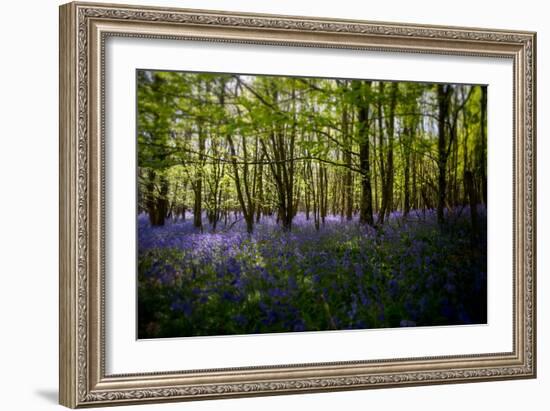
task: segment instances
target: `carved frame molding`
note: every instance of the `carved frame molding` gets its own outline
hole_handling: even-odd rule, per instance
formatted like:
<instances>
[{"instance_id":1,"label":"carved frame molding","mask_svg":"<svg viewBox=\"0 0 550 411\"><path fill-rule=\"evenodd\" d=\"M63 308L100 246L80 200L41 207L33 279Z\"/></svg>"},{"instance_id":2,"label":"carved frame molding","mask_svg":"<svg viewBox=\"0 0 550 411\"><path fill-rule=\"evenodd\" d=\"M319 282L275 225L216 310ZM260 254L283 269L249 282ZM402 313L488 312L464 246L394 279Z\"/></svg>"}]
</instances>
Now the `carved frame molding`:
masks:
<instances>
[{"instance_id":1,"label":"carved frame molding","mask_svg":"<svg viewBox=\"0 0 550 411\"><path fill-rule=\"evenodd\" d=\"M186 400L269 394L277 394L523 378L536 377L535 208L535 134L536 34L525 32L370 22L178 9L154 8L85 3L70 3L60 7L60 403L69 407L97 406L157 401ZM513 59L514 65L514 352L475 355L257 367L132 375L105 375L104 319L104 126L104 45L109 36L186 39L271 45L344 48L400 52L501 57Z\"/></svg>"}]
</instances>

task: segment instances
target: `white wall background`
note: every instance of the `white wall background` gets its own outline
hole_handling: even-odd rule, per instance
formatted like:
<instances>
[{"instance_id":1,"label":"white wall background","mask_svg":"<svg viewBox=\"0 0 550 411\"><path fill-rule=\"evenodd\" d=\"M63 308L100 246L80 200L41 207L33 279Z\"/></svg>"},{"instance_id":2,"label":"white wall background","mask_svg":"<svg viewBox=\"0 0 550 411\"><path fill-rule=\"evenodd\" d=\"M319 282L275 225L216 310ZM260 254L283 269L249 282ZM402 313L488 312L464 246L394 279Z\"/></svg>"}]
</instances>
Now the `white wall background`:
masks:
<instances>
[{"instance_id":1,"label":"white wall background","mask_svg":"<svg viewBox=\"0 0 550 411\"><path fill-rule=\"evenodd\" d=\"M2 3L0 30L0 269L0 408L6 410L47 410L62 409L57 405L58 283L58 171L57 135L58 117L58 0L28 0ZM534 30L538 32L538 156L539 160L538 175L538 303L538 350L539 376L537 380L514 381L300 395L137 406L124 408L140 410L214 410L343 409L347 410L408 408L412 410L515 409L546 410L550 401L547 393L550 388L549 304L550 284L547 274L550 268L550 255L547 251L550 223L545 209L550 208L550 189L545 183L550 176L550 162L544 157L550 153L550 145L546 137L550 132L547 113L550 109L550 85L546 73L550 73L550 29L545 2L534 0L513 1L504 0L496 1L462 0L458 2L419 0L354 1L344 0L326 2L311 0L227 0L223 2L212 0L127 0L137 4L258 12L294 15L364 19L369 20Z\"/></svg>"}]
</instances>

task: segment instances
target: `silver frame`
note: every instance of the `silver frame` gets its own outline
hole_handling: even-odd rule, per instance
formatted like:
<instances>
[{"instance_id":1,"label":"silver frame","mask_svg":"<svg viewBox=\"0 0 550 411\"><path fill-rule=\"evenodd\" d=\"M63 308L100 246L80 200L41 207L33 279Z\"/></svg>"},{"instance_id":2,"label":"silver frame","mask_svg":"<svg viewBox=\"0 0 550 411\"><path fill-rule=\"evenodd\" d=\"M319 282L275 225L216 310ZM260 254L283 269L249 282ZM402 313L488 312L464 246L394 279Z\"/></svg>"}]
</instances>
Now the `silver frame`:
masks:
<instances>
[{"instance_id":1,"label":"silver frame","mask_svg":"<svg viewBox=\"0 0 550 411\"><path fill-rule=\"evenodd\" d=\"M60 403L69 408L177 400L193 400L257 395L297 393L525 378L536 377L536 308L535 285L536 259L535 168L536 33L527 32L296 17L84 3L70 3L60 7ZM497 57L513 60L514 69L514 267L513 352L471 355L291 365L124 375L105 375L104 262L104 91L105 40L112 36L246 43L271 45L321 47L418 53Z\"/></svg>"}]
</instances>

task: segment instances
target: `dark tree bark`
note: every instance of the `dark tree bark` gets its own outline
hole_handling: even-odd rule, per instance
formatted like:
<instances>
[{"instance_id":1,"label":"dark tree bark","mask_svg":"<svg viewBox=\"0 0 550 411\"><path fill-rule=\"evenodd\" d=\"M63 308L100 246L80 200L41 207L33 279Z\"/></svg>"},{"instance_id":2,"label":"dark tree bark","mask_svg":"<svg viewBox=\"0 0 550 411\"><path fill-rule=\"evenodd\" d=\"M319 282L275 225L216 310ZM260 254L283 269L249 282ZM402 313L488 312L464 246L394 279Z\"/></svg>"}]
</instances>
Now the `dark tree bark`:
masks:
<instances>
[{"instance_id":1,"label":"dark tree bark","mask_svg":"<svg viewBox=\"0 0 550 411\"><path fill-rule=\"evenodd\" d=\"M372 189L371 184L371 180L369 134L370 129L369 116L369 109L370 105L369 98L369 93L371 85L370 81L361 82L357 81L353 81L352 85L356 98L357 119L358 127L359 156L361 180L361 197L360 201L359 214L360 223L364 224L373 225Z\"/></svg>"},{"instance_id":2,"label":"dark tree bark","mask_svg":"<svg viewBox=\"0 0 550 411\"><path fill-rule=\"evenodd\" d=\"M260 223L262 209L264 201L263 184L264 173L263 172L263 164L258 165L258 178L257 197L258 199L256 209L256 223ZM259 160L263 160L263 156L261 156Z\"/></svg>"},{"instance_id":3,"label":"dark tree bark","mask_svg":"<svg viewBox=\"0 0 550 411\"><path fill-rule=\"evenodd\" d=\"M484 204L487 204L487 187L486 164L486 124L487 120L486 116L487 110L487 86L482 86L481 89L482 94L481 99L481 106L480 110L481 120L481 133L480 138L481 142L480 165L480 172L482 183L482 188L483 200Z\"/></svg>"},{"instance_id":4,"label":"dark tree bark","mask_svg":"<svg viewBox=\"0 0 550 411\"><path fill-rule=\"evenodd\" d=\"M376 162L377 154L377 150L376 139L372 139L372 149L370 154L373 160L370 165L372 166L371 170L371 181L372 187L371 191L372 201L372 205L373 213L378 212L379 208L379 198L378 194L379 180L379 173L377 167L377 160Z\"/></svg>"},{"instance_id":5,"label":"dark tree bark","mask_svg":"<svg viewBox=\"0 0 550 411\"><path fill-rule=\"evenodd\" d=\"M308 161L305 165L305 171L307 176L311 194L312 202L312 211L314 223L316 230L320 230L320 208L319 181L319 177L318 173L315 173L312 161Z\"/></svg>"},{"instance_id":6,"label":"dark tree bark","mask_svg":"<svg viewBox=\"0 0 550 411\"><path fill-rule=\"evenodd\" d=\"M384 173L386 178L382 178L382 202L378 220L378 224L383 224L385 216L389 216L389 214L393 208L394 162L393 149L393 145L395 126L395 109L397 101L397 91L398 83L394 82L391 87L390 94L390 98L386 122L386 127L388 140L387 149L387 155ZM379 111L379 118L380 128L384 127L381 118L381 108ZM383 136L383 131L380 129L380 135ZM382 94L384 87L381 85Z\"/></svg>"},{"instance_id":7,"label":"dark tree bark","mask_svg":"<svg viewBox=\"0 0 550 411\"><path fill-rule=\"evenodd\" d=\"M319 170L319 182L320 204L320 215L322 224L324 225L327 214L328 198L328 192L327 167L320 163Z\"/></svg>"},{"instance_id":8,"label":"dark tree bark","mask_svg":"<svg viewBox=\"0 0 550 411\"><path fill-rule=\"evenodd\" d=\"M384 156L384 136L383 99L385 87L385 83L380 80L378 88L377 108L378 132L378 140L379 138L378 147L379 160L380 188L380 207L378 211L378 224L383 224L386 212L387 203L386 192L386 170Z\"/></svg>"},{"instance_id":9,"label":"dark tree bark","mask_svg":"<svg viewBox=\"0 0 550 411\"><path fill-rule=\"evenodd\" d=\"M154 170L150 169L147 172L147 180L145 193L144 198L145 207L148 215L149 219L151 225L156 225L156 209L155 186L155 180L156 174Z\"/></svg>"},{"instance_id":10,"label":"dark tree bark","mask_svg":"<svg viewBox=\"0 0 550 411\"><path fill-rule=\"evenodd\" d=\"M463 126L465 131L463 141L463 186L464 193L462 203L464 205L468 204L468 187L466 184L466 173L470 171L469 157L468 146L469 135L468 130L468 118L465 109L462 114L463 122Z\"/></svg>"},{"instance_id":11,"label":"dark tree bark","mask_svg":"<svg viewBox=\"0 0 550 411\"><path fill-rule=\"evenodd\" d=\"M417 169L416 158L416 156L417 158L416 151L412 154L411 158L412 178L412 199L411 204L412 202L412 208L415 209L419 207L418 199L417 186Z\"/></svg>"},{"instance_id":12,"label":"dark tree bark","mask_svg":"<svg viewBox=\"0 0 550 411\"><path fill-rule=\"evenodd\" d=\"M311 201L310 196L310 190L306 188L305 196L304 200L305 210L306 220L309 220L310 218Z\"/></svg>"},{"instance_id":13,"label":"dark tree bark","mask_svg":"<svg viewBox=\"0 0 550 411\"><path fill-rule=\"evenodd\" d=\"M477 244L478 236L478 230L479 222L478 224L477 204L478 202L474 182L473 174L470 170L464 173L464 181L469 201L471 223L472 227L471 239L472 245Z\"/></svg>"},{"instance_id":14,"label":"dark tree bark","mask_svg":"<svg viewBox=\"0 0 550 411\"><path fill-rule=\"evenodd\" d=\"M163 226L165 223L165 219L167 215L169 202L167 197L169 188L168 182L164 176L160 175L160 177L152 168L148 172L147 192L146 199L146 207L150 222L152 226ZM158 190L157 187L157 179L158 181Z\"/></svg>"},{"instance_id":15,"label":"dark tree bark","mask_svg":"<svg viewBox=\"0 0 550 411\"><path fill-rule=\"evenodd\" d=\"M404 205L403 214L405 217L409 214L411 206L410 201L410 153L413 137L413 131L412 127L410 127L404 131L406 140L404 158Z\"/></svg>"},{"instance_id":16,"label":"dark tree bark","mask_svg":"<svg viewBox=\"0 0 550 411\"><path fill-rule=\"evenodd\" d=\"M344 141L344 153L343 151L344 163L349 167L345 170L344 179L344 198L345 216L348 221L352 220L353 214L353 196L352 169L351 171L352 163L352 157L351 153L352 147L352 141L349 129L349 122L347 104L344 103L344 106L342 112L342 127L343 133L342 137Z\"/></svg>"},{"instance_id":17,"label":"dark tree bark","mask_svg":"<svg viewBox=\"0 0 550 411\"><path fill-rule=\"evenodd\" d=\"M438 188L437 211L437 220L440 225L443 225L445 220L444 215L444 210L446 198L447 181L446 180L446 171L448 155L447 144L447 140L446 136L450 99L452 93L452 89L449 85L439 84L437 88L438 114Z\"/></svg>"},{"instance_id":18,"label":"dark tree bark","mask_svg":"<svg viewBox=\"0 0 550 411\"><path fill-rule=\"evenodd\" d=\"M296 127L297 120L296 115L296 91L292 87L291 94L291 102L292 120L290 126L290 132L285 133L285 127L288 128L288 124L274 123L269 133L268 143L270 147L268 148L264 140L261 140L262 147L264 155L268 162L275 185L278 199L278 221L281 222L283 230L288 231L292 230L292 223L295 213L294 191L295 175L295 163L294 159L295 155ZM272 90L273 105L277 106L279 98L278 91L274 84Z\"/></svg>"},{"instance_id":19,"label":"dark tree bark","mask_svg":"<svg viewBox=\"0 0 550 411\"><path fill-rule=\"evenodd\" d=\"M254 228L255 208L256 204L251 191L251 179L249 175L250 162L248 155L247 140L245 135L241 134L241 141L242 159L239 159L233 137L229 132L225 136L229 146L231 164L233 169L233 173L237 197L246 225L247 233L251 234ZM220 103L225 104L225 87L220 95ZM241 115L240 110L237 108L238 115ZM240 171L239 164L243 165ZM257 157L257 146L255 156Z\"/></svg>"},{"instance_id":20,"label":"dark tree bark","mask_svg":"<svg viewBox=\"0 0 550 411\"><path fill-rule=\"evenodd\" d=\"M193 211L194 217L194 227L202 229L202 208L203 174L204 153L205 147L205 141L201 126L199 125L198 135L199 153L198 155L199 167L196 173L195 179L193 183L194 201Z\"/></svg>"},{"instance_id":21,"label":"dark tree bark","mask_svg":"<svg viewBox=\"0 0 550 411\"><path fill-rule=\"evenodd\" d=\"M237 161L237 156L235 146L233 139L230 135L227 135L227 139L229 144L234 175L236 191L237 191L237 196L246 224L247 231L250 235L253 231L254 223L254 205L248 189L247 174L248 166L246 163L246 157L243 173L243 181L241 181L241 175L239 171L239 167ZM243 153L246 153L246 145L243 149Z\"/></svg>"},{"instance_id":22,"label":"dark tree bark","mask_svg":"<svg viewBox=\"0 0 550 411\"><path fill-rule=\"evenodd\" d=\"M386 199L387 203L385 208L388 216L394 207L393 195L394 181L394 149L395 127L395 112L397 101L398 82L393 82L391 87L387 128L388 132L388 145L386 177L387 178L386 185Z\"/></svg>"}]
</instances>

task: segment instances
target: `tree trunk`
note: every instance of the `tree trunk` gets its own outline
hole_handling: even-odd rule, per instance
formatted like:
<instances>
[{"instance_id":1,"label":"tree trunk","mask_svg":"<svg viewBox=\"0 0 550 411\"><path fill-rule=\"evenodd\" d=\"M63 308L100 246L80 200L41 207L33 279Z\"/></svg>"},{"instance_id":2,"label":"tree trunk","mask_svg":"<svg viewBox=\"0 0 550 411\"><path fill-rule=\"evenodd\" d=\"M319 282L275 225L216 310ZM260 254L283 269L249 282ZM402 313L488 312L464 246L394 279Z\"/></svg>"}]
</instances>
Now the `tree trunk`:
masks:
<instances>
[{"instance_id":1,"label":"tree trunk","mask_svg":"<svg viewBox=\"0 0 550 411\"><path fill-rule=\"evenodd\" d=\"M449 109L449 105L452 88L447 85L439 84L437 87L438 113L438 190L437 213L437 218L438 224L443 225L445 220L444 215L444 211L446 196L446 170L448 153L447 152L446 126Z\"/></svg>"},{"instance_id":2,"label":"tree trunk","mask_svg":"<svg viewBox=\"0 0 550 411\"><path fill-rule=\"evenodd\" d=\"M468 202L468 188L466 185L466 173L470 168L468 157L468 138L469 138L466 112L464 109L463 114L463 125L464 129L463 148L463 178L464 188L463 205L466 205Z\"/></svg>"},{"instance_id":3,"label":"tree trunk","mask_svg":"<svg viewBox=\"0 0 550 411\"><path fill-rule=\"evenodd\" d=\"M256 223L260 222L261 215L261 211L263 206L264 201L263 188L263 177L264 179L263 170L263 164L260 164L259 167L258 171L259 175L258 183L258 187L257 189L258 193L257 197L258 199L256 207ZM259 160L263 161L263 156L261 156Z\"/></svg>"},{"instance_id":4,"label":"tree trunk","mask_svg":"<svg viewBox=\"0 0 550 411\"><path fill-rule=\"evenodd\" d=\"M157 225L164 225L168 210L168 196L169 186L168 181L164 175L160 175L160 195L157 201Z\"/></svg>"},{"instance_id":5,"label":"tree trunk","mask_svg":"<svg viewBox=\"0 0 550 411\"><path fill-rule=\"evenodd\" d=\"M480 135L481 142L480 165L480 171L482 183L482 188L483 200L484 204L487 204L487 187L486 164L486 128L487 120L486 116L487 110L487 86L481 86L482 95L481 98L481 111L480 115L481 127L481 137Z\"/></svg>"},{"instance_id":6,"label":"tree trunk","mask_svg":"<svg viewBox=\"0 0 550 411\"><path fill-rule=\"evenodd\" d=\"M193 185L194 197L194 205L193 209L194 217L194 227L202 229L202 193L203 171L204 154L205 146L205 140L203 134L202 129L199 125L198 135L199 151L199 168L196 172L195 180Z\"/></svg>"},{"instance_id":7,"label":"tree trunk","mask_svg":"<svg viewBox=\"0 0 550 411\"><path fill-rule=\"evenodd\" d=\"M387 128L388 132L388 149L386 167L386 200L387 202L385 208L388 218L394 207L393 200L394 174L394 154L393 150L395 129L395 111L397 100L398 82L393 82L391 87L389 111Z\"/></svg>"},{"instance_id":8,"label":"tree trunk","mask_svg":"<svg viewBox=\"0 0 550 411\"><path fill-rule=\"evenodd\" d=\"M168 200L167 196L169 187L168 182L164 176L158 175L154 170L150 169L148 173L146 204L147 212L149 216L149 221L152 226L162 226L165 224L165 220L168 210ZM155 184L158 179L159 189L157 194L155 191Z\"/></svg>"},{"instance_id":9,"label":"tree trunk","mask_svg":"<svg viewBox=\"0 0 550 411\"><path fill-rule=\"evenodd\" d=\"M144 200L145 204L145 208L149 217L150 224L153 226L156 225L156 211L155 192L154 194L155 188L155 183L156 173L150 168L147 172L147 176L146 191Z\"/></svg>"},{"instance_id":10,"label":"tree trunk","mask_svg":"<svg viewBox=\"0 0 550 411\"><path fill-rule=\"evenodd\" d=\"M385 178L382 178L382 203L378 220L379 224L383 224L385 216L390 216L389 215L393 208L393 192L394 170L393 145L395 125L394 123L395 117L395 110L397 99L397 91L398 83L394 82L391 87L387 119L386 120L386 126L388 141L387 155L385 168ZM382 132L383 123L381 119L381 107L379 110L380 136L383 136ZM384 88L382 85L381 92L383 92ZM382 146L382 137L381 138L380 146Z\"/></svg>"},{"instance_id":11,"label":"tree trunk","mask_svg":"<svg viewBox=\"0 0 550 411\"><path fill-rule=\"evenodd\" d=\"M344 145L344 153L343 151L344 163L349 167L345 170L344 179L344 198L345 216L348 221L352 220L353 214L353 197L352 176L352 172L351 168L352 164L352 157L351 153L352 147L352 143L351 136L349 132L349 123L347 105L344 105L342 112L342 125Z\"/></svg>"},{"instance_id":12,"label":"tree trunk","mask_svg":"<svg viewBox=\"0 0 550 411\"><path fill-rule=\"evenodd\" d=\"M371 81L360 82L355 80L352 83L353 89L356 96L356 102L358 129L359 155L361 181L361 194L359 212L359 218L361 224L374 225L373 217L372 194L371 179L370 160L369 131L370 127L369 120L369 108L370 104L369 99L369 94L371 86Z\"/></svg>"},{"instance_id":13,"label":"tree trunk","mask_svg":"<svg viewBox=\"0 0 550 411\"><path fill-rule=\"evenodd\" d=\"M324 226L325 220L327 213L328 188L327 185L327 171L325 165L319 164L319 184L318 188L320 196L320 213L321 221Z\"/></svg>"},{"instance_id":14,"label":"tree trunk","mask_svg":"<svg viewBox=\"0 0 550 411\"><path fill-rule=\"evenodd\" d=\"M276 122L272 125L269 135L270 151L263 140L260 141L265 156L269 163L271 173L277 190L278 204L278 215L281 222L283 230L290 231L292 227L292 222L294 215L294 176L295 164L294 157L296 134L297 121L296 114L296 95L294 87L291 93L291 99L293 118L291 125L290 136L286 136L285 129L286 124L281 124ZM278 104L278 92L274 84L271 92L274 105Z\"/></svg>"},{"instance_id":15,"label":"tree trunk","mask_svg":"<svg viewBox=\"0 0 550 411\"><path fill-rule=\"evenodd\" d=\"M244 195L243 192L241 178L237 162L237 156L235 146L232 137L229 135L227 135L227 139L229 144L231 157L231 161L233 168L236 191L237 191L237 196L246 224L247 231L250 235L253 231L254 213L253 209L249 209L249 198L245 191ZM246 181L246 175L244 178L244 185L246 190L247 179ZM248 199L245 199L245 195L247 195ZM245 146L242 151L246 150ZM247 166L245 163L245 171Z\"/></svg>"},{"instance_id":16,"label":"tree trunk","mask_svg":"<svg viewBox=\"0 0 550 411\"><path fill-rule=\"evenodd\" d=\"M403 214L405 217L408 216L410 209L410 150L412 142L412 137L413 133L412 128L408 128L410 129L405 130L405 136L406 140L404 160L404 207Z\"/></svg>"},{"instance_id":17,"label":"tree trunk","mask_svg":"<svg viewBox=\"0 0 550 411\"><path fill-rule=\"evenodd\" d=\"M468 195L469 201L471 222L472 228L471 238L472 246L476 245L478 241L478 223L477 204L477 200L476 191L474 186L474 182L473 175L471 171L466 171L464 174L464 181L465 185Z\"/></svg>"},{"instance_id":18,"label":"tree trunk","mask_svg":"<svg viewBox=\"0 0 550 411\"><path fill-rule=\"evenodd\" d=\"M387 205L386 174L384 155L384 135L383 112L382 102L385 86L384 82L380 81L378 89L377 109L378 121L378 134L379 142L378 146L380 167L379 166L380 174L380 207L378 211L378 224L383 224L386 212Z\"/></svg>"}]
</instances>

